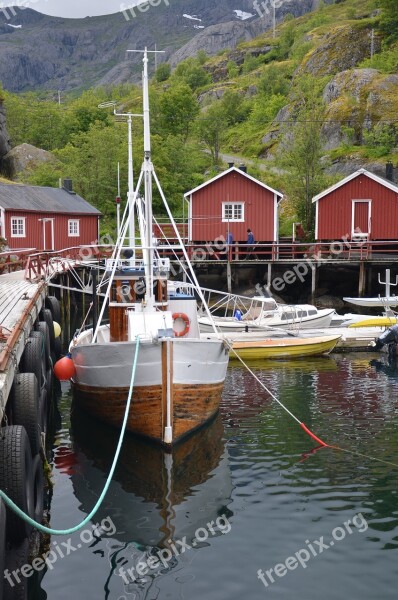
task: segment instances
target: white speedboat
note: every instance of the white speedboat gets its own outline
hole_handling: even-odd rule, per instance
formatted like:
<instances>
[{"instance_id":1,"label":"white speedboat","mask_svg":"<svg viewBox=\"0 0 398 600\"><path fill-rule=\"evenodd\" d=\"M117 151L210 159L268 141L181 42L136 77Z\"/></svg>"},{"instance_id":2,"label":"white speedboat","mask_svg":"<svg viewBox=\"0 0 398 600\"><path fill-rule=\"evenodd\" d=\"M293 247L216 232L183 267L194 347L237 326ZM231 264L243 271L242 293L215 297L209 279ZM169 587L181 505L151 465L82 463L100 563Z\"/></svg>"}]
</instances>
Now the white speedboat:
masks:
<instances>
[{"instance_id":1,"label":"white speedboat","mask_svg":"<svg viewBox=\"0 0 398 600\"><path fill-rule=\"evenodd\" d=\"M199 317L200 332L208 332L213 331L213 320L220 333L251 331L268 331L275 328L280 329L305 329L326 328L330 326L332 318L335 313L334 309L318 309L314 306L307 304L287 305L279 304L272 298L258 296L251 298L240 296L236 296L225 294L228 310L224 310L226 305L218 302L212 305L212 318L205 314ZM216 316L221 309L232 314L228 316ZM215 294L215 291L206 290Z\"/></svg>"},{"instance_id":2,"label":"white speedboat","mask_svg":"<svg viewBox=\"0 0 398 600\"><path fill-rule=\"evenodd\" d=\"M367 298L361 297L356 298L354 297L344 297L343 300L351 304L358 306L371 308L372 307L393 307L398 306L398 296L394 296L378 297L371 297Z\"/></svg>"},{"instance_id":3,"label":"white speedboat","mask_svg":"<svg viewBox=\"0 0 398 600\"><path fill-rule=\"evenodd\" d=\"M145 49L143 79L144 159L136 190L132 185L132 161L128 160L130 168L128 203L122 223L121 230L112 258L106 262L106 274L107 288L98 323L91 329L81 332L71 343L70 350L76 371L74 383L76 401L92 415L116 427L121 427L128 396L138 337L140 343L132 403L128 419L128 430L170 446L211 419L218 411L228 363L228 352L221 339L201 339L194 291L205 307L205 301L152 164L150 136L147 53ZM190 276L195 285L186 294L177 294L167 288L167 280L170 268L169 260L159 258L159 245L153 242L152 184L155 183L173 224L184 258L190 269ZM132 219L138 218L140 234L137 245ZM102 321L107 308L109 312L109 325ZM144 196L139 195L143 186Z\"/></svg>"}]
</instances>

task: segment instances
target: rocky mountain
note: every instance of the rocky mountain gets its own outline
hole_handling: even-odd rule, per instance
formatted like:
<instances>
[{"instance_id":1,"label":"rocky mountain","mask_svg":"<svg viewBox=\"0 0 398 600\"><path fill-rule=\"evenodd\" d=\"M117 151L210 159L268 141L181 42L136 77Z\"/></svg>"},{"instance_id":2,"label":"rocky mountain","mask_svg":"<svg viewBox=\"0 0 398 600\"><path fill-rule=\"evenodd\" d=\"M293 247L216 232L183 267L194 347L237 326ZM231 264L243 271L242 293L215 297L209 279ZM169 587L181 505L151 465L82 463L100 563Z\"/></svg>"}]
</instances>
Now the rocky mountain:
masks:
<instances>
[{"instance_id":1,"label":"rocky mountain","mask_svg":"<svg viewBox=\"0 0 398 600\"><path fill-rule=\"evenodd\" d=\"M79 19L69 19L46 16L24 6L0 10L0 81L5 89L16 92L43 89L73 90L104 84L116 84L138 78L141 69L139 55L125 53L127 49L140 49L144 46L166 50L161 60L168 60L175 64L183 59L194 55L202 48L211 56L226 48L234 48L239 41L251 39L269 27L271 23L272 9L270 0L254 3L250 0L171 0L165 0L155 7L154 2L145 6L128 8L132 3L121 4L121 12L109 15ZM310 11L318 4L319 0L278 0L275 18L279 21L288 13L298 16Z\"/></svg>"},{"instance_id":2,"label":"rocky mountain","mask_svg":"<svg viewBox=\"0 0 398 600\"><path fill-rule=\"evenodd\" d=\"M11 149L9 136L6 128L6 124L5 111L1 99L0 100L0 171L1 169L1 165L2 159L9 151Z\"/></svg>"}]
</instances>

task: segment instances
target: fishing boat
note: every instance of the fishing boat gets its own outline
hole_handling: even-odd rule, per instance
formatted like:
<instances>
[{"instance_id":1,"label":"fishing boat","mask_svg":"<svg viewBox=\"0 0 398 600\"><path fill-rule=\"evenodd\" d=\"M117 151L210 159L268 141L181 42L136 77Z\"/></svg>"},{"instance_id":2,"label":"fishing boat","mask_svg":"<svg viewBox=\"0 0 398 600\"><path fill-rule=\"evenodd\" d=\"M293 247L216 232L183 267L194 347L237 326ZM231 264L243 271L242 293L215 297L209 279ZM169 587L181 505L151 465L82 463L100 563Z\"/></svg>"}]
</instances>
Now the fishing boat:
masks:
<instances>
[{"instance_id":1,"label":"fishing boat","mask_svg":"<svg viewBox=\"0 0 398 600\"><path fill-rule=\"evenodd\" d=\"M326 328L330 326L335 309L318 309L314 306L308 304L286 305L278 303L272 298L264 296L247 297L224 293L213 290L203 289L210 296L207 302L211 309L212 314L210 319L206 313L199 316L199 324L201 332L212 332L214 324L221 333L251 331L266 331L274 328L285 329L301 329ZM216 300L211 299L216 296L220 297Z\"/></svg>"},{"instance_id":2,"label":"fishing boat","mask_svg":"<svg viewBox=\"0 0 398 600\"><path fill-rule=\"evenodd\" d=\"M102 284L106 283L106 291L98 322L90 329L81 331L70 344L70 352L76 371L73 381L77 402L92 415L116 427L121 427L131 383L136 346L139 338L139 348L132 402L128 417L127 430L150 438L167 446L171 446L213 418L218 411L228 363L228 351L220 338L204 339L200 337L196 296L200 299L202 307L206 304L176 225L156 174L151 158L148 82L148 55L145 49L143 61L143 110L144 134L144 158L136 189L132 182L132 156L129 152L129 187L128 200L118 239L111 259L106 261L106 269ZM194 287L186 293L177 293L167 285L170 268L170 261L159 257L160 243L153 240L152 188L155 183L170 219ZM136 243L134 221L136 217L139 227L139 237ZM109 325L103 322L106 308L109 314ZM142 186L145 194L140 195Z\"/></svg>"},{"instance_id":3,"label":"fishing boat","mask_svg":"<svg viewBox=\"0 0 398 600\"><path fill-rule=\"evenodd\" d=\"M308 337L293 337L281 339L276 339L250 340L243 338L234 339L231 343L231 359L239 357L242 359L286 359L299 358L313 356L327 355L334 349L342 335L332 335L330 336Z\"/></svg>"}]
</instances>

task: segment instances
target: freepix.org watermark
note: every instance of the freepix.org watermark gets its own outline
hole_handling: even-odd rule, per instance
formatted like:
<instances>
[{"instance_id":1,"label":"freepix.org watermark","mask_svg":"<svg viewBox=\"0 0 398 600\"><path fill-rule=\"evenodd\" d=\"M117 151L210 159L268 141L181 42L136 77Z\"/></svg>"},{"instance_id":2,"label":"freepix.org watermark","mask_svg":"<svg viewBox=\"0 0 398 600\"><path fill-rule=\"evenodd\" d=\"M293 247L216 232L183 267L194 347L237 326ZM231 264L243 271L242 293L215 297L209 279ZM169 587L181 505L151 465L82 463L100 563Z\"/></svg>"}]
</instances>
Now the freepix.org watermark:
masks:
<instances>
[{"instance_id":1,"label":"freepix.org watermark","mask_svg":"<svg viewBox=\"0 0 398 600\"><path fill-rule=\"evenodd\" d=\"M123 580L126 585L136 582L152 571L153 572L162 568L168 568L170 561L180 556L186 552L196 547L201 543L206 542L210 536L214 536L218 533L225 535L231 531L231 526L226 515L221 515L214 521L207 523L205 527L201 527L196 530L194 538L188 544L186 535L180 540L168 540L168 547L161 549L157 551L146 559L139 562L134 566L126 569L121 565L117 573Z\"/></svg>"},{"instance_id":2,"label":"freepix.org watermark","mask_svg":"<svg viewBox=\"0 0 398 600\"><path fill-rule=\"evenodd\" d=\"M111 518L107 517L100 522L102 523L92 524L91 529L82 530L79 536L80 542L73 546L71 538L59 543L55 541L51 543L50 549L41 556L34 559L31 564L26 564L21 567L10 572L7 568L4 572L4 578L8 585L12 588L21 583L22 578L29 578L36 572L42 571L46 568L50 570L54 570L54 565L61 559L63 559L82 548L83 544L89 544L104 535L111 536L116 532L116 528Z\"/></svg>"},{"instance_id":3,"label":"freepix.org watermark","mask_svg":"<svg viewBox=\"0 0 398 600\"><path fill-rule=\"evenodd\" d=\"M148 11L152 7L157 7L162 3L169 7L169 0L136 0L127 6L123 3L120 4L120 11L123 15L128 22L131 18L135 18L140 13L144 13Z\"/></svg>"},{"instance_id":4,"label":"freepix.org watermark","mask_svg":"<svg viewBox=\"0 0 398 600\"><path fill-rule=\"evenodd\" d=\"M273 10L281 7L285 0L264 0L260 1L258 0L253 1L253 7L260 17L269 16Z\"/></svg>"},{"instance_id":5,"label":"freepix.org watermark","mask_svg":"<svg viewBox=\"0 0 398 600\"><path fill-rule=\"evenodd\" d=\"M0 1L0 13L3 13L7 20L10 20L12 17L17 15L16 9L23 10L31 7L39 1L37 0L12 0L14 1L5 3ZM47 1L49 0L44 0Z\"/></svg>"},{"instance_id":6,"label":"freepix.org watermark","mask_svg":"<svg viewBox=\"0 0 398 600\"><path fill-rule=\"evenodd\" d=\"M286 575L300 566L304 569L307 568L307 563L324 552L328 550L338 543L345 539L347 535L351 535L356 531L363 533L368 529L368 524L362 513L357 513L353 518L344 522L343 526L335 527L331 533L331 538L326 543L323 536L316 540L305 540L305 547L299 549L294 555L287 557L285 561L277 564L264 572L261 568L257 570L257 577L263 584L267 588L268 588Z\"/></svg>"}]
</instances>

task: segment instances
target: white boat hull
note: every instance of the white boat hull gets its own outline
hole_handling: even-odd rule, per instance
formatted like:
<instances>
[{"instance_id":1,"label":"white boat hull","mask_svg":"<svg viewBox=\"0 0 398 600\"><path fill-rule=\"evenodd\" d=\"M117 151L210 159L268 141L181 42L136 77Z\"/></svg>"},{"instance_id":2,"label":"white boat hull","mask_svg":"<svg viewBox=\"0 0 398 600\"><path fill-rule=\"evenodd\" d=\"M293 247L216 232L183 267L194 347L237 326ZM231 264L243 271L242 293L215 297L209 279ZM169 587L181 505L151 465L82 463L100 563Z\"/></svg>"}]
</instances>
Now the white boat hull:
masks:
<instances>
[{"instance_id":1,"label":"white boat hull","mask_svg":"<svg viewBox=\"0 0 398 600\"><path fill-rule=\"evenodd\" d=\"M398 306L398 296L393 296L391 297L384 297L362 298L358 298L344 297L343 299L344 301L357 306L366 307L379 307L394 306Z\"/></svg>"},{"instance_id":2,"label":"white boat hull","mask_svg":"<svg viewBox=\"0 0 398 600\"><path fill-rule=\"evenodd\" d=\"M228 363L228 351L221 340L171 338L170 343L170 359L165 358L166 342L144 340L140 343L132 403L127 426L130 431L152 438L166 445L171 445L212 418L218 411ZM71 347L71 354L76 370L74 381L77 401L92 415L117 427L121 426L131 381L136 345L135 341L89 344L78 344ZM167 402L170 407L170 420L167 424Z\"/></svg>"}]
</instances>

